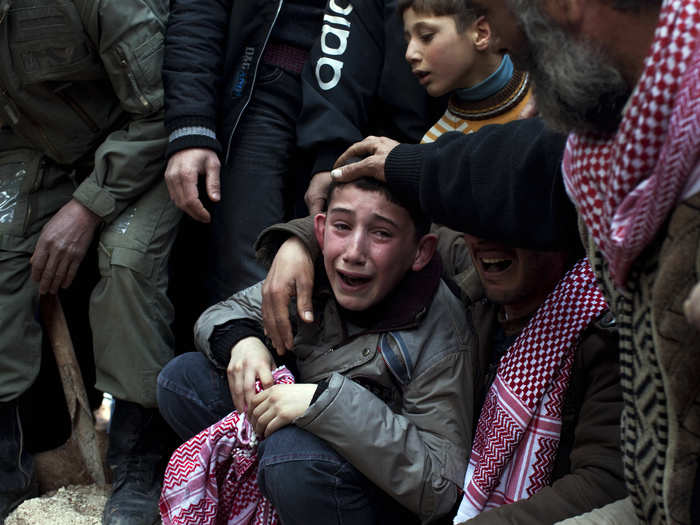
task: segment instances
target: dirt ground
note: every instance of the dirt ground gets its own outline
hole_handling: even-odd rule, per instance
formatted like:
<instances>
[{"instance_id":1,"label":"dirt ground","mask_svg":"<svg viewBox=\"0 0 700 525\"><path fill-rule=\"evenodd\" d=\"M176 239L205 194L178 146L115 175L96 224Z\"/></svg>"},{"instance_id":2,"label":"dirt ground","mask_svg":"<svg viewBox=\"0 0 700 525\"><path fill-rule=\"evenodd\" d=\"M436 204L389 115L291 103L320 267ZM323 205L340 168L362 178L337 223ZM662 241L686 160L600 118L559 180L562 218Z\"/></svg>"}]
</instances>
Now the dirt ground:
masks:
<instances>
[{"instance_id":1,"label":"dirt ground","mask_svg":"<svg viewBox=\"0 0 700 525\"><path fill-rule=\"evenodd\" d=\"M93 485L70 485L23 502L5 521L5 525L100 525L102 512L109 493L109 487Z\"/></svg>"},{"instance_id":2,"label":"dirt ground","mask_svg":"<svg viewBox=\"0 0 700 525\"><path fill-rule=\"evenodd\" d=\"M23 502L5 521L5 525L100 525L102 512L110 490L110 486L99 486L93 483L83 463L78 444L70 438L65 444L55 449L35 455L35 466L40 496ZM102 407L95 414L98 441L104 463L107 445L107 436L106 429L110 413Z\"/></svg>"}]
</instances>

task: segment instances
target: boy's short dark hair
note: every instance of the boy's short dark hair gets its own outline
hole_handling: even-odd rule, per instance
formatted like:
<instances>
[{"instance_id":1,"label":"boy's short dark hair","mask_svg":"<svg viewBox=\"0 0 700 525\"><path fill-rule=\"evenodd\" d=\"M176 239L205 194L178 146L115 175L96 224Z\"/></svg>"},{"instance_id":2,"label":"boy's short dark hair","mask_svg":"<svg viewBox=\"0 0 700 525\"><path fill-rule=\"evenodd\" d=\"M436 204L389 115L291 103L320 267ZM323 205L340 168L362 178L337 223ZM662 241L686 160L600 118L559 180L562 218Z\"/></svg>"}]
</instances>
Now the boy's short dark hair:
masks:
<instances>
[{"instance_id":1,"label":"boy's short dark hair","mask_svg":"<svg viewBox=\"0 0 700 525\"><path fill-rule=\"evenodd\" d=\"M455 20L457 31L460 33L464 32L467 28L481 16L485 14L483 9L475 6L468 0L398 0L398 10L399 14L403 14L406 9L411 8L418 13L439 16L453 16Z\"/></svg>"},{"instance_id":2,"label":"boy's short dark hair","mask_svg":"<svg viewBox=\"0 0 700 525\"><path fill-rule=\"evenodd\" d=\"M387 184L374 178L368 177L362 177L360 178L346 182L331 181L326 198L326 203L324 211L327 211L328 205L335 190L341 187L352 185L362 190L380 193L384 195L388 201L398 205L407 210L415 228L416 240L418 240L430 231L431 222L420 209L408 205L397 198L391 191Z\"/></svg>"}]
</instances>

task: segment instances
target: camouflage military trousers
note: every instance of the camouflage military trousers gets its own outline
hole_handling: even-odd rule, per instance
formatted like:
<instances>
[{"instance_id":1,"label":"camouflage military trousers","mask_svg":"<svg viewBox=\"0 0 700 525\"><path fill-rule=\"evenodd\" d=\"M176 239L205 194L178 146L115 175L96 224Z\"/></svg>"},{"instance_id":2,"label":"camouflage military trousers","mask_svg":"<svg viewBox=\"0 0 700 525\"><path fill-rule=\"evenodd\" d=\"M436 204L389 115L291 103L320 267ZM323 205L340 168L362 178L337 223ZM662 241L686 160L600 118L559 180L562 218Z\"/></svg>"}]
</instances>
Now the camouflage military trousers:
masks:
<instances>
[{"instance_id":1,"label":"camouflage military trousers","mask_svg":"<svg viewBox=\"0 0 700 525\"><path fill-rule=\"evenodd\" d=\"M167 296L168 261L181 213L170 200L164 181L151 188L121 213L119 217L99 231L98 254L100 281L91 293L89 309L94 346L97 388L122 399L152 407L156 406L156 376L173 355L174 341L172 330L173 308ZM37 151L26 147L10 133L3 133L0 154L0 335L0 401L12 401L29 388L39 372L42 332L38 312L39 297L38 286L31 278L30 259L43 226L71 198L76 186L74 172L70 167L58 166Z\"/></svg>"}]
</instances>

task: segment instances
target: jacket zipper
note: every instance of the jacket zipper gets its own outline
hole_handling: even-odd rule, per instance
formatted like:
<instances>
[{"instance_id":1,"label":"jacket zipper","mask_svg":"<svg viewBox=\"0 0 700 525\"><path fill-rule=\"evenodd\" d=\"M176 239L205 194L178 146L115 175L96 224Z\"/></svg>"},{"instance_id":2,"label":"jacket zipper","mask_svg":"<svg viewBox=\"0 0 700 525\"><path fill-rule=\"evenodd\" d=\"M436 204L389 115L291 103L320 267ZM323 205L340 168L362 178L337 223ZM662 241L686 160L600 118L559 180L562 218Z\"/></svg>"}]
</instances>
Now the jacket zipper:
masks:
<instances>
[{"instance_id":1,"label":"jacket zipper","mask_svg":"<svg viewBox=\"0 0 700 525\"><path fill-rule=\"evenodd\" d=\"M227 162L229 157L233 136L242 117L249 104L252 97L258 70L265 49L266 49L269 39L278 19L284 0L280 0L277 6L277 10L268 31L254 68L252 81L248 96L243 106L239 112L229 137L224 162Z\"/></svg>"},{"instance_id":2,"label":"jacket zipper","mask_svg":"<svg viewBox=\"0 0 700 525\"><path fill-rule=\"evenodd\" d=\"M84 109L72 98L61 90L54 91L59 98L71 108L88 127L92 133L99 132L99 128L96 123Z\"/></svg>"},{"instance_id":3,"label":"jacket zipper","mask_svg":"<svg viewBox=\"0 0 700 525\"><path fill-rule=\"evenodd\" d=\"M26 115L24 115L25 117L40 136L41 140L45 145L46 147L54 157L54 159L59 159L61 158L59 153L54 146L49 140L42 127L39 125L32 119ZM8 104L4 108L12 122L8 123L11 127L20 122L20 117L15 110L9 103L12 99L7 91L0 86L0 95L8 101Z\"/></svg>"},{"instance_id":4,"label":"jacket zipper","mask_svg":"<svg viewBox=\"0 0 700 525\"><path fill-rule=\"evenodd\" d=\"M141 91L136 81L132 72L128 66L128 62L125 55L120 47L115 47L116 51L119 58L120 65L124 70L134 91L142 105L146 108L150 108L150 103L145 97Z\"/></svg>"}]
</instances>

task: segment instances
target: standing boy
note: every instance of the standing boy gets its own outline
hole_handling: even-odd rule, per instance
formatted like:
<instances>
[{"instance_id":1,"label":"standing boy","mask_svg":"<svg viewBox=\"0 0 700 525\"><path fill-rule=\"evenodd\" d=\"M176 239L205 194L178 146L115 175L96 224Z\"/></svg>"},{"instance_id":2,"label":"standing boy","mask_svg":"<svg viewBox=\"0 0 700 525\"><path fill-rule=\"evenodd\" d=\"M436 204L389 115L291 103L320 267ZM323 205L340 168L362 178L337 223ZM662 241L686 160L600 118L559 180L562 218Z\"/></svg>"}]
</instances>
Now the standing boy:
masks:
<instances>
[{"instance_id":1,"label":"standing boy","mask_svg":"<svg viewBox=\"0 0 700 525\"><path fill-rule=\"evenodd\" d=\"M162 412L185 439L234 409L247 410L258 434L267 436L260 447L259 483L285 523L409 523L414 519L407 511L420 515L421 522L430 522L450 512L459 498L471 435L473 385L471 355L468 350L474 343L463 306L440 278L441 262L434 256L436 237L427 233L428 222L396 202L383 185L364 180L330 188L328 211L315 216L315 234L323 253L324 271L317 272L315 323L299 323L294 346L299 384L272 386L273 356L263 343L260 283L207 310L196 325L196 343L212 363L202 367L203 356L189 353L171 362L161 376L159 398ZM257 377L267 389L254 396L253 385Z\"/></svg>"},{"instance_id":2,"label":"standing boy","mask_svg":"<svg viewBox=\"0 0 700 525\"><path fill-rule=\"evenodd\" d=\"M488 124L502 123L518 119L532 97L528 73L515 70L509 56L498 51L492 39L491 29L481 10L466 6L462 0L400 0L399 9L403 17L405 38L407 42L406 58L414 74L430 96L439 97L451 93L447 109L442 117L423 137L422 143L432 142L444 133L450 131L473 132Z\"/></svg>"}]
</instances>

